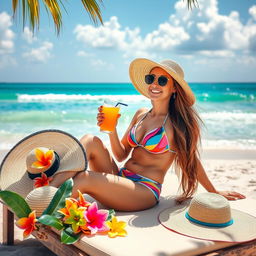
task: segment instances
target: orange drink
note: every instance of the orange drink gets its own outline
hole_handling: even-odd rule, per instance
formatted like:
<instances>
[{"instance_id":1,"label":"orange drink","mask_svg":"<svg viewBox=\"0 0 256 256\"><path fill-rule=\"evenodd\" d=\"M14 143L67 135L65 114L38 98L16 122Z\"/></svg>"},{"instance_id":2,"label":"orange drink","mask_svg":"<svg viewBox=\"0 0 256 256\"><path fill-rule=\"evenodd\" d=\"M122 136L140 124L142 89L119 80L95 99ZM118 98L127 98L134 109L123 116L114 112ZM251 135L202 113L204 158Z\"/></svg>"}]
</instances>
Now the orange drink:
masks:
<instances>
[{"instance_id":1,"label":"orange drink","mask_svg":"<svg viewBox=\"0 0 256 256\"><path fill-rule=\"evenodd\" d=\"M109 133L113 132L116 126L118 114L119 114L120 107L115 107L103 106L102 111L105 115L105 119L104 120L100 126L100 131L104 132Z\"/></svg>"}]
</instances>

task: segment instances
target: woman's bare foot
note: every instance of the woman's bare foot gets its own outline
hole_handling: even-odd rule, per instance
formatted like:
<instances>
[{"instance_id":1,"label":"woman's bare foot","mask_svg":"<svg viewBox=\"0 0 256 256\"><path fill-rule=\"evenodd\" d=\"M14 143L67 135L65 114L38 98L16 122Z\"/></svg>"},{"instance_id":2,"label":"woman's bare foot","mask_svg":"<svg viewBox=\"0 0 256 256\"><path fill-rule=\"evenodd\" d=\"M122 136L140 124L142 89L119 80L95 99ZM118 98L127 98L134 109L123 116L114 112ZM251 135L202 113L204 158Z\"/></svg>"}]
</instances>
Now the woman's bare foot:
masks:
<instances>
[{"instance_id":1,"label":"woman's bare foot","mask_svg":"<svg viewBox=\"0 0 256 256\"><path fill-rule=\"evenodd\" d=\"M54 175L53 179L50 183L51 186L58 187L64 183L64 182L70 178L74 177L78 172L71 171L67 171L67 172L58 173L55 175Z\"/></svg>"}]
</instances>

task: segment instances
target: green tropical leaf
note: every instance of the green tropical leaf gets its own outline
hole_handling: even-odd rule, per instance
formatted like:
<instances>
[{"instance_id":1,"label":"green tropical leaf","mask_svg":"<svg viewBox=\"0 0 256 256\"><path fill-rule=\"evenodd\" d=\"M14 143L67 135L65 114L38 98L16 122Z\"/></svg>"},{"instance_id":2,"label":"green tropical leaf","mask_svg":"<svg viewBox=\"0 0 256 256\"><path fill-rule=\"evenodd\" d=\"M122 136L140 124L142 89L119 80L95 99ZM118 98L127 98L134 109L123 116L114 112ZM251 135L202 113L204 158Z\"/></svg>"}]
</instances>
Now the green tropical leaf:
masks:
<instances>
[{"instance_id":1,"label":"green tropical leaf","mask_svg":"<svg viewBox=\"0 0 256 256\"><path fill-rule=\"evenodd\" d=\"M59 230L63 229L64 227L61 221L55 217L50 215L43 215L37 220L41 223L45 225L53 227Z\"/></svg>"},{"instance_id":2,"label":"green tropical leaf","mask_svg":"<svg viewBox=\"0 0 256 256\"><path fill-rule=\"evenodd\" d=\"M51 215L56 215L58 210L61 208L64 208L65 204L65 199L71 196L73 184L73 181L71 177L70 179L63 183L59 188L55 194L49 205L44 211L42 215L46 215L44 214Z\"/></svg>"},{"instance_id":3,"label":"green tropical leaf","mask_svg":"<svg viewBox=\"0 0 256 256\"><path fill-rule=\"evenodd\" d=\"M23 197L22 197L18 194L11 191L7 191L3 190L5 191L0 191L0 198L4 201L7 206L11 208L11 210L15 213L18 218L28 217L28 216L32 211L31 209Z\"/></svg>"},{"instance_id":4,"label":"green tropical leaf","mask_svg":"<svg viewBox=\"0 0 256 256\"><path fill-rule=\"evenodd\" d=\"M79 239L81 235L81 233L75 234L72 229L73 228L69 227L62 230L61 235L61 243L68 244L72 244L79 240Z\"/></svg>"},{"instance_id":5,"label":"green tropical leaf","mask_svg":"<svg viewBox=\"0 0 256 256\"><path fill-rule=\"evenodd\" d=\"M108 221L112 220L112 218L115 214L115 212L112 208L110 211L109 209L109 212L107 220Z\"/></svg>"}]
</instances>

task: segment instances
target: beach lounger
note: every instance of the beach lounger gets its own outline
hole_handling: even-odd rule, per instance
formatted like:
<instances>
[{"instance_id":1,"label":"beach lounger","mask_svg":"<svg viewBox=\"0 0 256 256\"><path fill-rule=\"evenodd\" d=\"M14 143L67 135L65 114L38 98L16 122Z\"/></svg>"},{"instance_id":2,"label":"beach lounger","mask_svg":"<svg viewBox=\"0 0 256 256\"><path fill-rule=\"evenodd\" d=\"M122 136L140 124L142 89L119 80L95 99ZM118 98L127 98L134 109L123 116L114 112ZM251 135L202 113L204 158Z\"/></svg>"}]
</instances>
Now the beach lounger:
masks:
<instances>
[{"instance_id":1,"label":"beach lounger","mask_svg":"<svg viewBox=\"0 0 256 256\"><path fill-rule=\"evenodd\" d=\"M158 215L162 210L175 204L173 195L177 194L178 183L176 175L168 172L164 183L160 201L158 205L148 210L136 212L117 212L118 219L127 222L127 227L128 237L119 237L111 239L106 236L97 235L93 237L84 237L79 241L73 245L65 245L60 243L59 236L55 230L46 230L48 238L46 241L40 240L45 246L58 255L65 255L69 256L76 255L95 255L100 256L104 255L123 256L135 256L140 255L151 256L164 256L173 255L177 256L198 255L206 255L211 256L224 255L229 256L233 255L240 256L251 256L256 255L256 240L250 242L237 244L235 243L217 242L207 241L186 237L170 231L163 227L158 221ZM3 242L6 244L12 244L14 240L14 234L13 230L14 222L14 216L4 205L3 212ZM256 200L248 199L230 202L231 207L237 209L242 210L252 215L256 216ZM205 191L200 186L199 192ZM32 234L36 237L36 231Z\"/></svg>"}]
</instances>

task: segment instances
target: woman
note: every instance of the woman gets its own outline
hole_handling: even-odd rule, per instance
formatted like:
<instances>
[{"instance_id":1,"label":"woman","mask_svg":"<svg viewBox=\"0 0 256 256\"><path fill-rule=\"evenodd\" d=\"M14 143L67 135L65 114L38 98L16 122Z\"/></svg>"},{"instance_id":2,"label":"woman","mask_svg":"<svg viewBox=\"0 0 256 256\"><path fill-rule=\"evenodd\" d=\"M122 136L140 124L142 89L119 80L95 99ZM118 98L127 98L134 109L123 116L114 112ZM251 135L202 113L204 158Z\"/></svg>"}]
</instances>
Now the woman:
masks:
<instances>
[{"instance_id":1,"label":"woman","mask_svg":"<svg viewBox=\"0 0 256 256\"><path fill-rule=\"evenodd\" d=\"M91 135L86 135L80 140L85 149L91 171L85 172L56 175L51 185L58 186L67 178L74 176L73 196L76 197L78 188L82 193L87 193L106 206L123 211L137 211L152 207L158 202L165 175L171 165L175 162L175 169L180 172L183 193L177 200L181 202L192 196L196 189L198 182L209 192L219 193L230 200L242 199L246 197L238 193L226 191L217 191L208 178L198 158L198 143L200 139L199 118L192 106L195 100L194 96L190 88L183 78L184 76L182 68L173 61L169 60L158 63L145 59L135 59L130 66L130 77L136 89L151 100L152 110L141 108L135 114L121 141L116 130L109 134L112 152L117 160L121 162L128 158L123 167L119 168L107 149L99 138ZM105 117L100 106L97 118L99 127Z\"/></svg>"}]
</instances>

